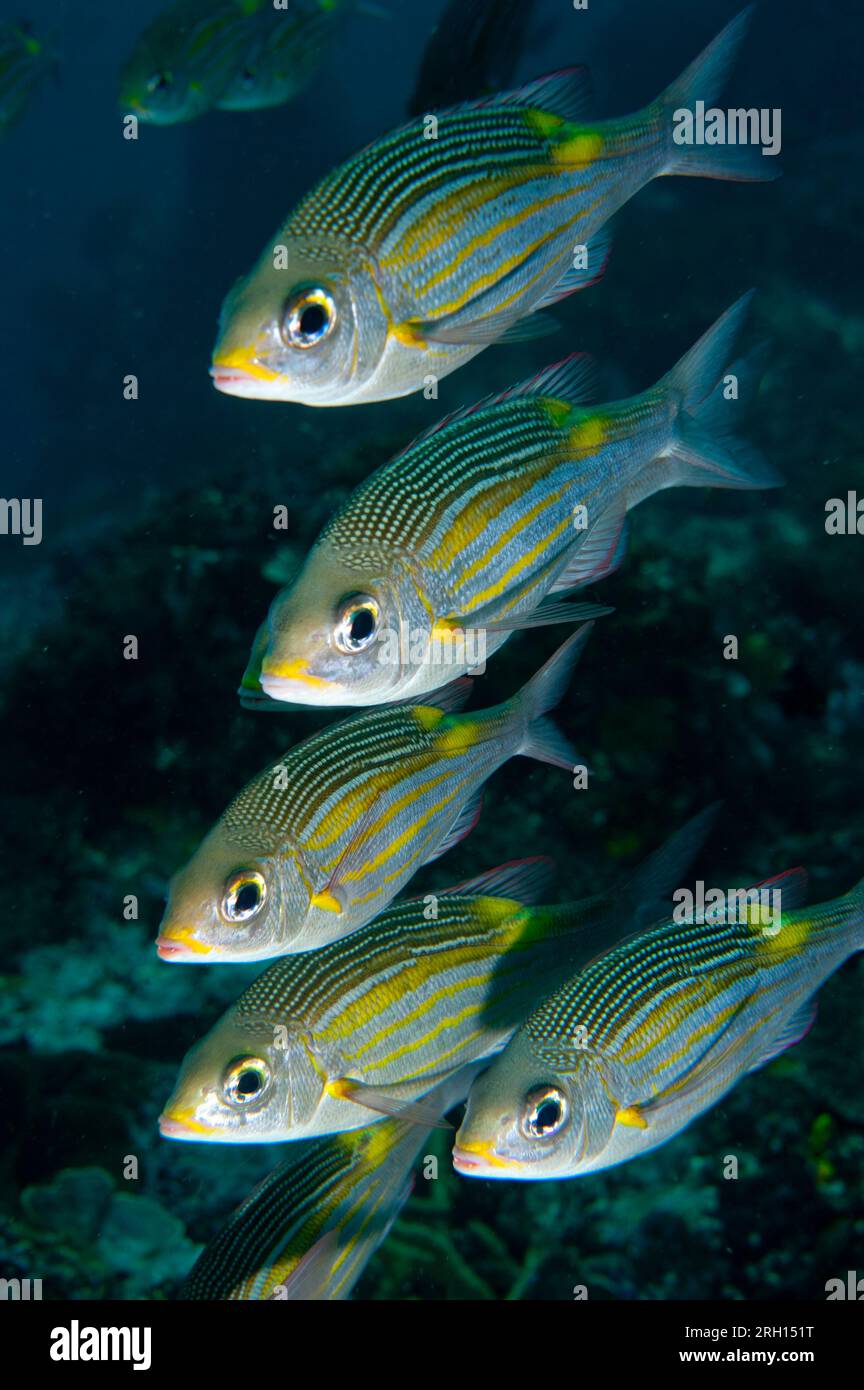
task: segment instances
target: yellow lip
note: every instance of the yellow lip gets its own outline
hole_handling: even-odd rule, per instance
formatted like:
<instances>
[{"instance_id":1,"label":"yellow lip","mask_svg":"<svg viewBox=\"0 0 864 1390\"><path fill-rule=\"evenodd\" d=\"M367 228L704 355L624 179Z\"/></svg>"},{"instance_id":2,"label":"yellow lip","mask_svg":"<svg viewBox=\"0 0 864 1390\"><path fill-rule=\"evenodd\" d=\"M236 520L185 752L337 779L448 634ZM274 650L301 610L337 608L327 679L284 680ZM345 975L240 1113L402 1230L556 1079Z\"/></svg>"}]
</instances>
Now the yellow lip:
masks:
<instances>
[{"instance_id":1,"label":"yellow lip","mask_svg":"<svg viewBox=\"0 0 864 1390\"><path fill-rule=\"evenodd\" d=\"M502 1158L495 1153L491 1141L456 1141L453 1152L454 1159L460 1154L478 1157L491 1166L507 1169L511 1169L519 1166L516 1162Z\"/></svg>"},{"instance_id":2,"label":"yellow lip","mask_svg":"<svg viewBox=\"0 0 864 1390\"><path fill-rule=\"evenodd\" d=\"M190 927L179 926L166 929L161 931L158 940L168 943L178 943L198 954L206 954L212 951L212 946L198 941Z\"/></svg>"},{"instance_id":3,"label":"yellow lip","mask_svg":"<svg viewBox=\"0 0 864 1390\"><path fill-rule=\"evenodd\" d=\"M194 1118L195 1113L192 1107L167 1109L160 1117L160 1129L164 1120L170 1124L174 1125L188 1132L203 1135L211 1135L217 1132L215 1127L202 1124Z\"/></svg>"},{"instance_id":4,"label":"yellow lip","mask_svg":"<svg viewBox=\"0 0 864 1390\"><path fill-rule=\"evenodd\" d=\"M261 677L271 676L278 679L291 680L319 687L328 687L331 683L323 678L315 677L309 673L307 663L299 659L294 659L289 661L273 663L266 661L262 664Z\"/></svg>"},{"instance_id":5,"label":"yellow lip","mask_svg":"<svg viewBox=\"0 0 864 1390\"><path fill-rule=\"evenodd\" d=\"M279 374L262 366L255 360L254 345L243 347L238 347L225 354L213 357L213 367L231 370L239 370L254 378L267 381L273 381L278 379Z\"/></svg>"}]
</instances>

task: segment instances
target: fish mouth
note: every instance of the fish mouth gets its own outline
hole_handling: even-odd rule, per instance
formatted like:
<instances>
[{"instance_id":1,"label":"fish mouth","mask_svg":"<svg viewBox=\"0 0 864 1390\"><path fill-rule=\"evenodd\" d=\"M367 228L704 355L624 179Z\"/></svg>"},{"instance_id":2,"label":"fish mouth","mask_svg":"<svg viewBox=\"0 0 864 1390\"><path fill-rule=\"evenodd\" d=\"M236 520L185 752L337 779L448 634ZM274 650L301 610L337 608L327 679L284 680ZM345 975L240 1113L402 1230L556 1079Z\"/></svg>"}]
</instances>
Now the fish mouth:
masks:
<instances>
[{"instance_id":1,"label":"fish mouth","mask_svg":"<svg viewBox=\"0 0 864 1390\"><path fill-rule=\"evenodd\" d=\"M271 391L262 391L262 383L272 384L279 381L279 373L261 365L255 360L254 347L237 348L214 357L210 369L210 375L217 390L227 394L250 397L256 397L272 395Z\"/></svg>"},{"instance_id":2,"label":"fish mouth","mask_svg":"<svg viewBox=\"0 0 864 1390\"><path fill-rule=\"evenodd\" d=\"M190 1108L175 1110L167 1110L160 1115L158 1123L160 1133L163 1137L181 1140L198 1140L211 1137L219 1132L215 1127L205 1125L194 1119L194 1111Z\"/></svg>"},{"instance_id":3,"label":"fish mouth","mask_svg":"<svg viewBox=\"0 0 864 1390\"><path fill-rule=\"evenodd\" d=\"M458 1172L469 1174L476 1174L481 1171L485 1171L485 1165L477 1158L458 1147L454 1147L452 1154L452 1161L454 1169Z\"/></svg>"},{"instance_id":4,"label":"fish mouth","mask_svg":"<svg viewBox=\"0 0 864 1390\"><path fill-rule=\"evenodd\" d=\"M160 934L156 939L156 950L160 959L171 961L193 961L200 960L202 956L209 955L213 948L196 940L188 929L184 930L178 929L177 933Z\"/></svg>"},{"instance_id":5,"label":"fish mouth","mask_svg":"<svg viewBox=\"0 0 864 1390\"><path fill-rule=\"evenodd\" d=\"M215 389L225 394L243 397L255 396L255 380L247 373L234 369L211 366L210 373Z\"/></svg>"},{"instance_id":6,"label":"fish mouth","mask_svg":"<svg viewBox=\"0 0 864 1390\"><path fill-rule=\"evenodd\" d=\"M306 704L319 702L327 698L326 692L336 693L333 683L325 679L311 674L305 661L299 659L295 659L262 668L259 680L260 685L265 694L273 700ZM309 692L313 690L317 693L314 697Z\"/></svg>"},{"instance_id":7,"label":"fish mouth","mask_svg":"<svg viewBox=\"0 0 864 1390\"><path fill-rule=\"evenodd\" d=\"M471 1142L465 1141L461 1144L455 1143L452 1153L453 1168L458 1172L473 1176L492 1175L490 1169L514 1169L519 1167L518 1163L501 1158L494 1150L491 1142Z\"/></svg>"}]
</instances>

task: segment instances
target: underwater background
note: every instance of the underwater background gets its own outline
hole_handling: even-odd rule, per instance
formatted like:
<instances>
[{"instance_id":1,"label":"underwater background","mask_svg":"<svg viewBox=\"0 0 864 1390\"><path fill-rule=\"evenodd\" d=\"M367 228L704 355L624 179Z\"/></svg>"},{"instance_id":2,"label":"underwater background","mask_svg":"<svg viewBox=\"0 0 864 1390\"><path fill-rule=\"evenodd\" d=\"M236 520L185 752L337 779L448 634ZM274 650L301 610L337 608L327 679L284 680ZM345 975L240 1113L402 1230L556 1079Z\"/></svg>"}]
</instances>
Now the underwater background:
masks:
<instances>
[{"instance_id":1,"label":"underwater background","mask_svg":"<svg viewBox=\"0 0 864 1390\"><path fill-rule=\"evenodd\" d=\"M152 948L168 882L239 787L270 759L329 720L327 713L287 711L269 719L241 709L235 694L259 617L348 490L435 420L575 349L595 355L606 400L652 383L743 290L756 287L751 339L770 338L773 352L747 434L788 479L785 490L757 493L683 489L653 498L635 513L626 563L590 595L616 608L597 630L558 717L593 771L580 793L555 769L517 758L494 775L474 833L413 882L412 893L458 881L516 855L549 854L558 861L560 897L582 897L612 883L692 814L719 797L725 809L693 872L711 883L753 883L799 863L809 870L814 903L842 893L864 874L864 538L826 533L826 503L862 485L862 123L857 65L864 20L851 4L762 0L728 90L730 103L782 109L782 180L758 186L685 179L655 181L616 216L613 254L603 283L556 306L560 329L548 342L497 346L440 383L439 395L334 411L230 399L213 391L207 372L221 299L303 191L348 154L404 118L423 50L443 5L388 0L387 15L348 13L308 90L275 111L223 113L124 140L116 92L120 66L160 4L21 0L21 12L57 49L56 73L0 145L4 174L2 496L43 498L42 544L0 535L2 862L0 1274L42 1277L45 1298L174 1298L199 1251L282 1151L265 1146L182 1145L161 1140L155 1124L184 1053L261 967L169 968ZM605 1299L824 1298L825 1280L861 1266L864 1231L864 1014L860 955L826 983L812 1033L655 1154L585 1180L530 1184L464 1180L451 1171L443 1137L439 1181L420 1182L353 1295L381 1299L570 1299L576 1283ZM593 0L583 13L561 0L540 0L515 70L515 82L577 62L591 68L597 115L621 114L655 96L739 8L722 0ZM475 705L510 695L556 646L554 632L520 633L490 665ZM289 510L288 536L273 530L274 505ZM722 1181L723 1156L738 1156L739 1179ZM739 636L739 660L723 660L725 635ZM139 399L123 399L126 375L139 377ZM138 661L122 659L127 635L138 637ZM127 896L138 897L138 920L123 917Z\"/></svg>"}]
</instances>

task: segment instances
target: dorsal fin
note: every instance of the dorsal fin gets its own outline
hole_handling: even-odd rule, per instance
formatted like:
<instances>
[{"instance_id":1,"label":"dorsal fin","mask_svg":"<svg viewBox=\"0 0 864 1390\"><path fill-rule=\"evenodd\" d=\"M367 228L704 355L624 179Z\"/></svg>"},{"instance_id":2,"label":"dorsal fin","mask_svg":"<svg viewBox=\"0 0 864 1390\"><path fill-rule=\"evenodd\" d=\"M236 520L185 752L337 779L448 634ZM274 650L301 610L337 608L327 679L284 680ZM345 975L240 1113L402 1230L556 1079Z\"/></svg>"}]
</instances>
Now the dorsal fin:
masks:
<instances>
[{"instance_id":1,"label":"dorsal fin","mask_svg":"<svg viewBox=\"0 0 864 1390\"><path fill-rule=\"evenodd\" d=\"M509 898L531 906L550 895L555 873L554 861L546 855L508 861L471 879L442 890L437 890L437 896L467 896L472 895Z\"/></svg>"},{"instance_id":2,"label":"dorsal fin","mask_svg":"<svg viewBox=\"0 0 864 1390\"><path fill-rule=\"evenodd\" d=\"M499 105L515 106L539 110L559 117L565 121L578 121L584 118L592 100L592 87L590 73L586 66L578 65L551 72L510 91L458 104L442 114Z\"/></svg>"},{"instance_id":3,"label":"dorsal fin","mask_svg":"<svg viewBox=\"0 0 864 1390\"><path fill-rule=\"evenodd\" d=\"M501 391L491 393L477 402L458 408L422 431L396 458L402 457L419 444L433 437L453 424L481 411L520 397L546 397L564 400L571 404L587 404L596 393L596 366L592 357L585 353L573 353L523 380Z\"/></svg>"}]
</instances>

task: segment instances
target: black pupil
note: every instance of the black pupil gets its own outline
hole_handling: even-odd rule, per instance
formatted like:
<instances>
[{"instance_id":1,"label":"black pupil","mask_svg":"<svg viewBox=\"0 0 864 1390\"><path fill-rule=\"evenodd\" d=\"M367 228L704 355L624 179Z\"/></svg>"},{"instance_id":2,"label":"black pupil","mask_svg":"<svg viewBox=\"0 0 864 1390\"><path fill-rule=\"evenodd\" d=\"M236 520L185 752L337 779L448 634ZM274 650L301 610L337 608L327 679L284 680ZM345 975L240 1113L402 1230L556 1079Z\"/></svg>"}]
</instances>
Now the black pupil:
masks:
<instances>
[{"instance_id":1,"label":"black pupil","mask_svg":"<svg viewBox=\"0 0 864 1390\"><path fill-rule=\"evenodd\" d=\"M535 1125L536 1130L542 1134L555 1127L560 1117L560 1106L558 1102L553 1100L546 1100L539 1105L536 1112Z\"/></svg>"},{"instance_id":2,"label":"black pupil","mask_svg":"<svg viewBox=\"0 0 864 1390\"><path fill-rule=\"evenodd\" d=\"M156 79L154 89L159 92L164 91L170 86L169 81L165 74L159 74Z\"/></svg>"},{"instance_id":3,"label":"black pupil","mask_svg":"<svg viewBox=\"0 0 864 1390\"><path fill-rule=\"evenodd\" d=\"M318 304L311 304L302 311L299 322L301 334L306 337L314 337L321 333L327 324L327 316L324 308Z\"/></svg>"},{"instance_id":4,"label":"black pupil","mask_svg":"<svg viewBox=\"0 0 864 1390\"><path fill-rule=\"evenodd\" d=\"M254 1096L260 1090L261 1082L259 1074L253 1070L248 1070L241 1073L238 1079L237 1086L237 1090L240 1095L247 1096Z\"/></svg>"},{"instance_id":5,"label":"black pupil","mask_svg":"<svg viewBox=\"0 0 864 1390\"><path fill-rule=\"evenodd\" d=\"M372 633L374 629L374 619L372 613L366 609L360 609L355 612L350 623L350 634L353 641L361 642L367 639Z\"/></svg>"},{"instance_id":6,"label":"black pupil","mask_svg":"<svg viewBox=\"0 0 864 1390\"><path fill-rule=\"evenodd\" d=\"M260 891L258 885L252 881L243 885L238 891L236 895L236 909L240 912L245 912L253 910L257 907L260 895Z\"/></svg>"}]
</instances>

